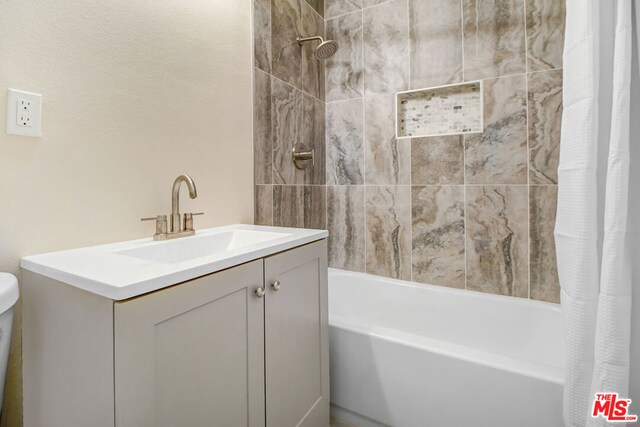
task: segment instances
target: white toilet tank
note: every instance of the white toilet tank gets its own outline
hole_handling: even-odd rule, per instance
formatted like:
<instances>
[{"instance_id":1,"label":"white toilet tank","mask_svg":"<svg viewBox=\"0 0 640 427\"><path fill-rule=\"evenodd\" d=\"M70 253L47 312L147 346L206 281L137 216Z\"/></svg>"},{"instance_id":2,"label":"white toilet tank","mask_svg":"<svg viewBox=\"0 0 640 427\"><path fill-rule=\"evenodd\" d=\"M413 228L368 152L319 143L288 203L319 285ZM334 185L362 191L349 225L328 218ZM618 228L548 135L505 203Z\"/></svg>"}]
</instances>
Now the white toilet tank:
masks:
<instances>
[{"instance_id":1,"label":"white toilet tank","mask_svg":"<svg viewBox=\"0 0 640 427\"><path fill-rule=\"evenodd\" d=\"M0 273L0 410L2 406L10 345L13 316L13 308L17 301L19 296L18 282L15 276L5 273Z\"/></svg>"}]
</instances>

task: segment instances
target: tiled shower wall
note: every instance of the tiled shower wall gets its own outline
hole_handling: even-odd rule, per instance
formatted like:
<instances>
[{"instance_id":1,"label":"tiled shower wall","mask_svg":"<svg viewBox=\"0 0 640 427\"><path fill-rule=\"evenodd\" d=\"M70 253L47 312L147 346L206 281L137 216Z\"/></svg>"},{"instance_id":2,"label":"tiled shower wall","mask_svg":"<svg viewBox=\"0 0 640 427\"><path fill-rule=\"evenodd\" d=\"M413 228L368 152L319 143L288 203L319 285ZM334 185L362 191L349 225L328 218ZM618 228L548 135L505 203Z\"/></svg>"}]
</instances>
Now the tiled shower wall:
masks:
<instances>
[{"instance_id":1,"label":"tiled shower wall","mask_svg":"<svg viewBox=\"0 0 640 427\"><path fill-rule=\"evenodd\" d=\"M271 0L271 90L262 89L258 71L256 88L256 203L257 223L328 228L330 232L330 266L445 286L557 302L559 292L553 240L562 100L562 58L564 23L564 0L325 0L325 29L327 37L338 41L341 49L326 65L325 87L311 94L301 82L302 106L298 106L296 97L278 92L290 76L275 67L276 57L287 55L287 49L276 47L279 37L296 39L275 23L285 5L294 10L297 3L289 0ZM483 79L485 130L483 134L394 140L394 92ZM317 161L313 172L294 172L286 150L297 137L324 149L317 133L323 119L307 111L305 99L326 100L326 167ZM303 63L301 81L309 77ZM256 57L260 57L260 45L256 43ZM264 146L273 143L270 154ZM270 92L271 100L262 95Z\"/></svg>"},{"instance_id":2,"label":"tiled shower wall","mask_svg":"<svg viewBox=\"0 0 640 427\"><path fill-rule=\"evenodd\" d=\"M313 55L314 45L308 44L301 48L296 41L298 34L324 35L323 0L254 0L254 47L255 51L254 84L254 149L255 211L256 224L326 229L325 144L325 64L316 60ZM291 158L291 151L297 142L303 142L315 151L315 166L302 171L295 168Z\"/></svg>"}]
</instances>

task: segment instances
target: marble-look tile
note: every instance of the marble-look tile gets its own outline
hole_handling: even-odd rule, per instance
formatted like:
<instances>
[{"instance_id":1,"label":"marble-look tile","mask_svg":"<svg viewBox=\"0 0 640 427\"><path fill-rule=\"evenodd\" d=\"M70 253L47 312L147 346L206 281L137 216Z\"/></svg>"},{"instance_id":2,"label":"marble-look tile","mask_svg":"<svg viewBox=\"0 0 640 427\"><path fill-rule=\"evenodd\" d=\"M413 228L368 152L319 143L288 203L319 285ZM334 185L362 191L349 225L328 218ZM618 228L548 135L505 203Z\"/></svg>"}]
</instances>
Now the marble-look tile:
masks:
<instances>
[{"instance_id":1,"label":"marble-look tile","mask_svg":"<svg viewBox=\"0 0 640 427\"><path fill-rule=\"evenodd\" d=\"M464 184L464 154L463 137L458 135L438 137L416 138L411 140L411 181L412 185L425 185Z\"/></svg>"},{"instance_id":2,"label":"marble-look tile","mask_svg":"<svg viewBox=\"0 0 640 427\"><path fill-rule=\"evenodd\" d=\"M362 272L365 272L365 221L364 186L327 186L327 225L329 232L328 251L330 267Z\"/></svg>"},{"instance_id":3,"label":"marble-look tile","mask_svg":"<svg viewBox=\"0 0 640 427\"><path fill-rule=\"evenodd\" d=\"M273 225L273 185L256 185L254 188L254 223L258 225Z\"/></svg>"},{"instance_id":4,"label":"marble-look tile","mask_svg":"<svg viewBox=\"0 0 640 427\"><path fill-rule=\"evenodd\" d=\"M307 93L319 99L324 99L325 89L325 62L315 58L314 52L318 44L316 41L312 43L307 43L302 46L302 89ZM318 35L324 37L324 21L321 16L316 13L310 5L303 1L302 4L302 35L307 36L314 36Z\"/></svg>"},{"instance_id":5,"label":"marble-look tile","mask_svg":"<svg viewBox=\"0 0 640 427\"><path fill-rule=\"evenodd\" d=\"M549 69L561 68L563 56L565 24L565 0L526 0L526 17L528 54L528 71L537 71Z\"/></svg>"},{"instance_id":6,"label":"marble-look tile","mask_svg":"<svg viewBox=\"0 0 640 427\"><path fill-rule=\"evenodd\" d=\"M560 140L563 107L562 98L563 94L562 79L562 70L547 71L528 74L528 107L530 182L538 184L556 184L558 180L557 171L559 162Z\"/></svg>"},{"instance_id":7,"label":"marble-look tile","mask_svg":"<svg viewBox=\"0 0 640 427\"><path fill-rule=\"evenodd\" d=\"M305 0L308 5L310 5L319 16L322 17L324 16L324 10L325 6L324 4L324 0Z\"/></svg>"},{"instance_id":8,"label":"marble-look tile","mask_svg":"<svg viewBox=\"0 0 640 427\"><path fill-rule=\"evenodd\" d=\"M296 40L301 30L301 5L300 0L271 0L272 52L272 74L276 77L301 89L301 72L302 50Z\"/></svg>"},{"instance_id":9,"label":"marble-look tile","mask_svg":"<svg viewBox=\"0 0 640 427\"><path fill-rule=\"evenodd\" d=\"M524 186L466 186L466 228L467 232L466 259L467 289L496 294L507 295L527 298L529 294L528 272L528 188Z\"/></svg>"},{"instance_id":10,"label":"marble-look tile","mask_svg":"<svg viewBox=\"0 0 640 427\"><path fill-rule=\"evenodd\" d=\"M484 81L484 132L480 134L465 135L466 184L527 184L527 128L526 105L526 75L518 75Z\"/></svg>"},{"instance_id":11,"label":"marble-look tile","mask_svg":"<svg viewBox=\"0 0 640 427\"><path fill-rule=\"evenodd\" d=\"M315 158L313 162L308 165L304 172L305 176L304 182L308 184L321 185L325 184L326 178L325 143L325 103L308 95L304 94L303 99L303 110L302 125L300 133L302 141L308 145L310 149L313 149Z\"/></svg>"},{"instance_id":12,"label":"marble-look tile","mask_svg":"<svg viewBox=\"0 0 640 427\"><path fill-rule=\"evenodd\" d=\"M410 139L397 140L395 136L395 95L384 95L365 98L365 185L410 185L411 151Z\"/></svg>"},{"instance_id":13,"label":"marble-look tile","mask_svg":"<svg viewBox=\"0 0 640 427\"><path fill-rule=\"evenodd\" d=\"M384 3L389 0L362 0L363 2L363 7L366 8L375 6Z\"/></svg>"},{"instance_id":14,"label":"marble-look tile","mask_svg":"<svg viewBox=\"0 0 640 427\"><path fill-rule=\"evenodd\" d=\"M325 0L325 18L329 19L343 15L360 10L362 7L362 0Z\"/></svg>"},{"instance_id":15,"label":"marble-look tile","mask_svg":"<svg viewBox=\"0 0 640 427\"><path fill-rule=\"evenodd\" d=\"M254 131L253 135L254 153L254 180L256 184L270 184L272 181L272 139L271 116L271 76L255 67L254 72L254 116L253 121Z\"/></svg>"},{"instance_id":16,"label":"marble-look tile","mask_svg":"<svg viewBox=\"0 0 640 427\"><path fill-rule=\"evenodd\" d=\"M326 21L326 37L339 43L339 49L333 57L325 61L326 72L326 91L325 96L327 101L333 101L357 98L362 96L364 92L363 38L361 11L350 14Z\"/></svg>"},{"instance_id":17,"label":"marble-look tile","mask_svg":"<svg viewBox=\"0 0 640 427\"><path fill-rule=\"evenodd\" d=\"M255 66L266 72L270 73L272 57L271 52L271 0L253 0L254 14L253 25Z\"/></svg>"},{"instance_id":18,"label":"marble-look tile","mask_svg":"<svg viewBox=\"0 0 640 427\"><path fill-rule=\"evenodd\" d=\"M410 84L411 89L417 89L443 85L462 81L463 58L462 51L462 16L460 0L409 0L410 56L411 71L410 75L411 79Z\"/></svg>"},{"instance_id":19,"label":"marble-look tile","mask_svg":"<svg viewBox=\"0 0 640 427\"><path fill-rule=\"evenodd\" d=\"M304 184L305 172L297 169L292 162L291 153L295 144L300 141L300 130L303 114L303 92L277 79L272 79L272 125L273 147L273 183L280 184Z\"/></svg>"},{"instance_id":20,"label":"marble-look tile","mask_svg":"<svg viewBox=\"0 0 640 427\"><path fill-rule=\"evenodd\" d=\"M408 33L408 13L407 0L394 0L374 7L363 10L363 27L365 78L365 96L393 93L408 89L409 70Z\"/></svg>"},{"instance_id":21,"label":"marble-look tile","mask_svg":"<svg viewBox=\"0 0 640 427\"><path fill-rule=\"evenodd\" d=\"M360 185L364 183L364 153L363 142L364 134L363 111L364 107L362 98L353 100L329 103L326 106L327 113L326 134L327 172L326 181L328 185Z\"/></svg>"},{"instance_id":22,"label":"marble-look tile","mask_svg":"<svg viewBox=\"0 0 640 427\"><path fill-rule=\"evenodd\" d=\"M326 229L326 187L322 186L282 185L275 185L273 193L273 221L275 226L320 229Z\"/></svg>"},{"instance_id":23,"label":"marble-look tile","mask_svg":"<svg viewBox=\"0 0 640 427\"><path fill-rule=\"evenodd\" d=\"M409 186L366 186L365 190L366 216L366 273L407 280L411 279L411 213L410 209L411 197Z\"/></svg>"},{"instance_id":24,"label":"marble-look tile","mask_svg":"<svg viewBox=\"0 0 640 427\"><path fill-rule=\"evenodd\" d=\"M556 303L560 303L560 290L556 260L554 232L557 202L557 186L530 186L530 298L532 299Z\"/></svg>"},{"instance_id":25,"label":"marble-look tile","mask_svg":"<svg viewBox=\"0 0 640 427\"><path fill-rule=\"evenodd\" d=\"M522 73L526 71L524 0L463 0L464 38L464 77L466 81L479 79L497 77L511 74Z\"/></svg>"},{"instance_id":26,"label":"marble-look tile","mask_svg":"<svg viewBox=\"0 0 640 427\"><path fill-rule=\"evenodd\" d=\"M464 213L464 186L427 186L425 187L412 187L412 266L413 280L419 282L463 289L465 288L465 236Z\"/></svg>"}]
</instances>

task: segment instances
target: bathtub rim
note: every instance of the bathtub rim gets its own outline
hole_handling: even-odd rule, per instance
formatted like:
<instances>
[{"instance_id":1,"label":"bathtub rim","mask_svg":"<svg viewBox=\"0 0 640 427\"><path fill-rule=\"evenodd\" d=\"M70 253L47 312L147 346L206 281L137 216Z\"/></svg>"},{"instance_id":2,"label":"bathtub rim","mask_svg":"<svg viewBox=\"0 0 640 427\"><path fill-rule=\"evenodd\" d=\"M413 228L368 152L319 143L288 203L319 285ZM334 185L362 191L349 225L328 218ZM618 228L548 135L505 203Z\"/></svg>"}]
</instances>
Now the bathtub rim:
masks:
<instances>
[{"instance_id":1,"label":"bathtub rim","mask_svg":"<svg viewBox=\"0 0 640 427\"><path fill-rule=\"evenodd\" d=\"M329 328L335 328L352 333L368 336L396 344L434 353L466 362L490 367L564 386L564 368L545 364L532 362L455 343L386 327L367 327L338 315L333 315L329 309ZM469 292L473 293L472 297L487 300L501 299L506 302L529 306L536 305L558 312L562 312L559 304L495 294L488 294L480 292L419 283L362 273L330 268L329 273L329 284L333 274L345 275L349 277L371 278L375 280L393 283L405 287L422 289L426 287L439 293L452 293L469 297Z\"/></svg>"},{"instance_id":2,"label":"bathtub rim","mask_svg":"<svg viewBox=\"0 0 640 427\"><path fill-rule=\"evenodd\" d=\"M462 289L413 281L393 278L377 275L334 268L329 268L328 277L330 280L333 275L343 275L351 277L362 277L374 279L378 281L392 282L396 285L417 289L422 289L426 288L438 293L453 293L458 295L477 298L485 300L495 300L497 299L520 305L528 306L532 305L546 308L557 312L562 313L561 305L557 303L535 300L528 298L490 293L473 290Z\"/></svg>"}]
</instances>

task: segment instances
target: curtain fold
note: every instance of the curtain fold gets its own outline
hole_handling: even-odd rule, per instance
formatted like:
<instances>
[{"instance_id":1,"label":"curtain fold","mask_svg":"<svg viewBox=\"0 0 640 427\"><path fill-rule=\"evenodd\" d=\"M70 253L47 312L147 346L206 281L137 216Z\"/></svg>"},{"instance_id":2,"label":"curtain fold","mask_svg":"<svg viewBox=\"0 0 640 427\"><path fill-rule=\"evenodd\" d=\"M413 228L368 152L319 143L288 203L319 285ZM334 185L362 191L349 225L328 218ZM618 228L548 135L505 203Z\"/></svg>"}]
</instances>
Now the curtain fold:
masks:
<instances>
[{"instance_id":1,"label":"curtain fold","mask_svg":"<svg viewBox=\"0 0 640 427\"><path fill-rule=\"evenodd\" d=\"M563 100L564 104L558 177L559 184L555 236L559 278L561 287L561 302L565 320L566 354L564 399L563 410L567 427L585 426L585 415L588 410L588 396L591 386L595 341L595 321L597 312L598 280L599 274L597 200L597 158L599 66L599 20L597 0L567 0L566 11L567 16L563 65Z\"/></svg>"},{"instance_id":2,"label":"curtain fold","mask_svg":"<svg viewBox=\"0 0 640 427\"><path fill-rule=\"evenodd\" d=\"M605 7L616 7L615 43L613 64L602 63L599 50L601 38L609 36L610 26L600 26L599 9L603 5L597 0L567 0L567 20L564 59L564 108L559 170L558 212L555 232L562 305L565 316L567 348L564 400L565 425L569 427L596 426L608 425L603 418L591 418L591 411L595 392L617 392L623 397L628 397L629 389L632 295L633 290L631 238L628 231L629 209L631 79L635 54L632 49L635 20L632 11L632 0L616 0ZM606 111L600 108L602 95L610 86L600 84L602 67L611 67L613 80L612 108ZM597 167L599 156L607 161L605 194L598 194L598 176ZM607 141L602 141L599 125L610 122L610 134ZM598 219L598 206L604 205L604 219ZM608 150L597 150L608 145Z\"/></svg>"}]
</instances>

